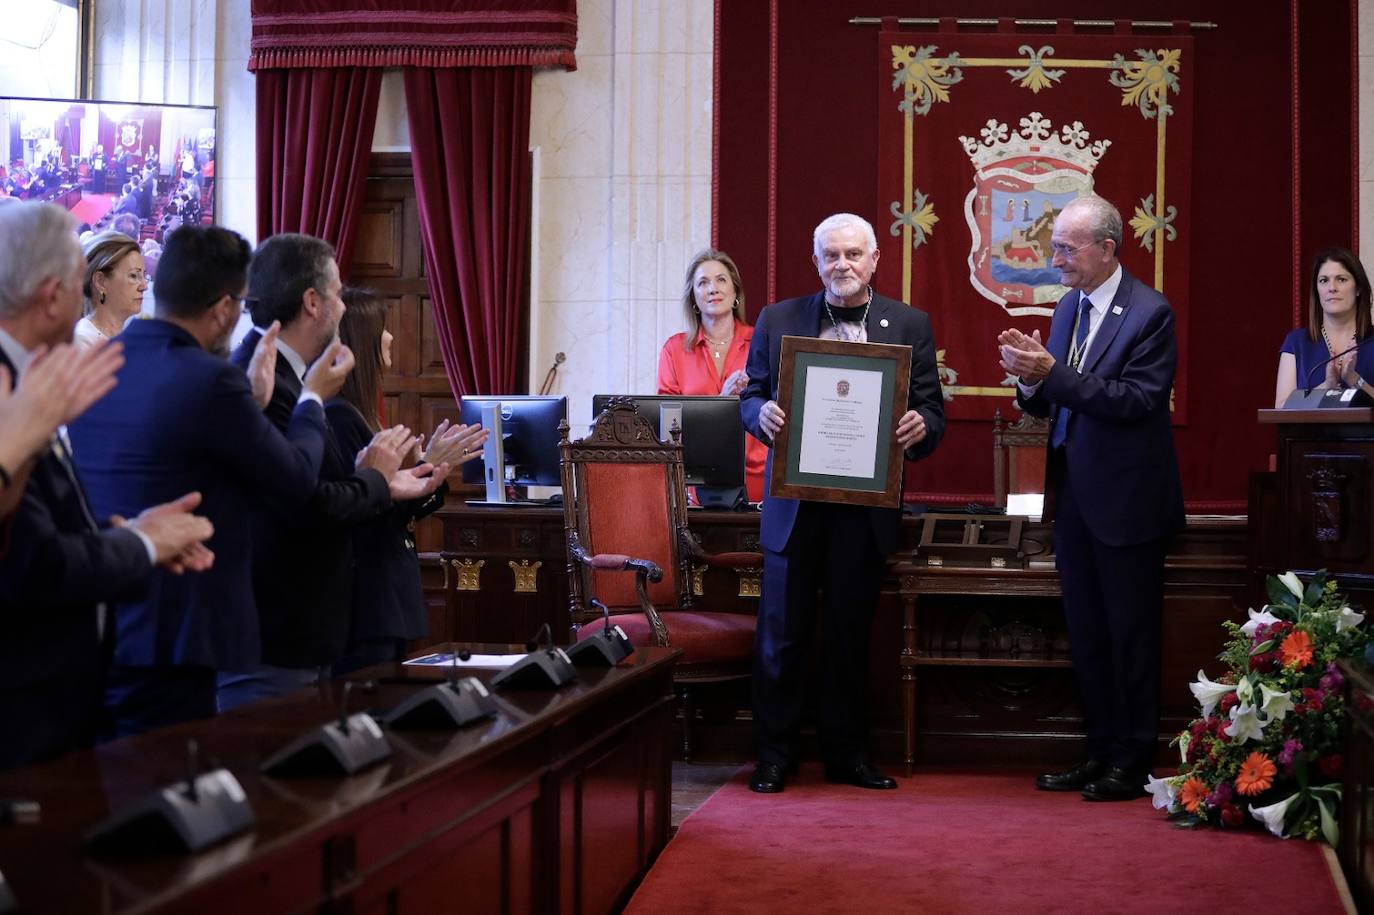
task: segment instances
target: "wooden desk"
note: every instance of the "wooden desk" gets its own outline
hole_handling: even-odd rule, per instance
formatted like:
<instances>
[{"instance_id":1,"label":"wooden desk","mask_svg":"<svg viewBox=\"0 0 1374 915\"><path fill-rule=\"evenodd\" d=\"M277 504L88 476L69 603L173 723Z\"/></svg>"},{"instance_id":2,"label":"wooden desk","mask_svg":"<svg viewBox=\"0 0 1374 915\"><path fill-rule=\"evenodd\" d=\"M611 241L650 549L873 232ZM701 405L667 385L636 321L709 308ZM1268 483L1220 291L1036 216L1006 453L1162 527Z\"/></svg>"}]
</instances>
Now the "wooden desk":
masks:
<instances>
[{"instance_id":1,"label":"wooden desk","mask_svg":"<svg viewBox=\"0 0 1374 915\"><path fill-rule=\"evenodd\" d=\"M0 797L25 797L42 803L41 824L0 826L0 866L24 912L278 912L314 909L344 912L605 912L621 904L666 842L670 818L672 666L678 652L644 648L616 670L583 670L578 682L557 692L501 692L499 718L455 732L388 733L395 752L389 760L349 778L283 780L258 775L258 763L298 734L335 716L342 682L236 710L224 716L110 744L38 767L0 773ZM82 851L81 834L115 807L184 776L188 737L199 740L202 755L236 774L257 816L256 829L193 856L93 856ZM384 682L373 696L354 695L355 708L392 706L416 689L406 683ZM435 670L393 667L368 672L419 683L441 678Z\"/></svg>"}]
</instances>

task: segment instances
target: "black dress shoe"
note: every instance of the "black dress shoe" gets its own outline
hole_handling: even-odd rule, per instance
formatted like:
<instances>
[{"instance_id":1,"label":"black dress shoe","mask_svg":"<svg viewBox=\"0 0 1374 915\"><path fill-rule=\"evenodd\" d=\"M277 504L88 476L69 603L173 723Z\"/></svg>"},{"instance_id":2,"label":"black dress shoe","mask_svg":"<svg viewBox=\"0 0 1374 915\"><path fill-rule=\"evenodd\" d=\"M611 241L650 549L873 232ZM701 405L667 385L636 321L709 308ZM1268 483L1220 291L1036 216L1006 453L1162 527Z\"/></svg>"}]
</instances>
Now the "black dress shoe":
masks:
<instances>
[{"instance_id":1,"label":"black dress shoe","mask_svg":"<svg viewBox=\"0 0 1374 915\"><path fill-rule=\"evenodd\" d=\"M869 762L861 762L847 766L826 766L825 777L827 782L853 785L860 788L885 790L897 788L896 781L883 773Z\"/></svg>"},{"instance_id":2,"label":"black dress shoe","mask_svg":"<svg viewBox=\"0 0 1374 915\"><path fill-rule=\"evenodd\" d=\"M757 793L778 793L784 791L785 781L783 767L769 763L758 763L749 784L750 790Z\"/></svg>"},{"instance_id":3,"label":"black dress shoe","mask_svg":"<svg viewBox=\"0 0 1374 915\"><path fill-rule=\"evenodd\" d=\"M1099 760L1088 760L1072 768L1061 772L1044 774L1037 777L1036 786L1040 790L1059 791L1081 791L1091 782L1103 776L1108 769L1107 762Z\"/></svg>"},{"instance_id":4,"label":"black dress shoe","mask_svg":"<svg viewBox=\"0 0 1374 915\"><path fill-rule=\"evenodd\" d=\"M1120 768L1113 766L1103 776L1088 783L1082 790L1082 795L1085 799L1095 801L1125 801L1132 800L1145 796L1147 792L1144 786L1150 773Z\"/></svg>"}]
</instances>

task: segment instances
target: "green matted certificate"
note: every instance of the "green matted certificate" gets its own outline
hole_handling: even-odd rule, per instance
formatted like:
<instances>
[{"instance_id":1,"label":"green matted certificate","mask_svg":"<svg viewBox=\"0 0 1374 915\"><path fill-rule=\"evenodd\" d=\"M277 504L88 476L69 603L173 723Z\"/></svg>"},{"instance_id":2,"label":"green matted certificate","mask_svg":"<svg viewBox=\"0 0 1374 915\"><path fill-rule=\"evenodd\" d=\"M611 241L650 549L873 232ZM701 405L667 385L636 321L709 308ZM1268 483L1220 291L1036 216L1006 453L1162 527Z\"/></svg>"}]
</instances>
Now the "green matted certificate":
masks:
<instances>
[{"instance_id":1,"label":"green matted certificate","mask_svg":"<svg viewBox=\"0 0 1374 915\"><path fill-rule=\"evenodd\" d=\"M769 491L771 496L895 508L901 505L902 450L895 437L895 428L907 408L912 349L904 345L844 342L799 336L782 337L778 402L786 414L786 422L773 441L773 467Z\"/></svg>"}]
</instances>

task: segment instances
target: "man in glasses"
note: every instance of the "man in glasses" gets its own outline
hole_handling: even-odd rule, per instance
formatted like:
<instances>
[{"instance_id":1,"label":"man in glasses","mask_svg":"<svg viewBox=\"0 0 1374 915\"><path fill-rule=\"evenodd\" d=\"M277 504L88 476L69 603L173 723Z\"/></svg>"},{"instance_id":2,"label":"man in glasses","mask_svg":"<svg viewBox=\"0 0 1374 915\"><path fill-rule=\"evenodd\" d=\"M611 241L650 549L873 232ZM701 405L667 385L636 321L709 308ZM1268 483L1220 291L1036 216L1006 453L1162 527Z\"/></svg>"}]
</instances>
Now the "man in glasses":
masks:
<instances>
[{"instance_id":1,"label":"man in glasses","mask_svg":"<svg viewBox=\"0 0 1374 915\"><path fill-rule=\"evenodd\" d=\"M1120 214L1106 199L1091 195L1072 200L1057 216L1052 236L1053 263L1070 289L1055 308L1047 343L1013 328L998 335L1002 367L1018 379L1018 401L1028 414L1050 418L1045 519L1053 518L1055 554L1087 736L1086 759L1067 771L1039 776L1037 786L1043 790L1078 791L1088 800L1111 801L1141 797L1157 743L1164 560L1167 539L1184 525L1182 495L1168 407L1178 359L1173 313L1166 298L1122 269L1118 257L1123 232Z\"/></svg>"}]
</instances>

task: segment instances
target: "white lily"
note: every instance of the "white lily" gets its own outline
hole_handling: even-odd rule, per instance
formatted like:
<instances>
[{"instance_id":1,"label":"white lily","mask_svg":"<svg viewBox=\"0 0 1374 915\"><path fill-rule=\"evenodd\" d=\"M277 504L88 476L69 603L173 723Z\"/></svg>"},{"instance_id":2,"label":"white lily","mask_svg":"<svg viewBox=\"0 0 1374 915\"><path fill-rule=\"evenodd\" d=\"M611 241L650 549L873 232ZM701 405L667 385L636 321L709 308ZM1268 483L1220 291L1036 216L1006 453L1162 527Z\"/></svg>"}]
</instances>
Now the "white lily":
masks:
<instances>
[{"instance_id":1,"label":"white lily","mask_svg":"<svg viewBox=\"0 0 1374 915\"><path fill-rule=\"evenodd\" d=\"M1255 689L1254 679L1252 675L1247 675L1242 677L1237 685L1237 695L1242 705L1254 705Z\"/></svg>"},{"instance_id":2,"label":"white lily","mask_svg":"<svg viewBox=\"0 0 1374 915\"><path fill-rule=\"evenodd\" d=\"M1301 581L1295 573L1288 571L1277 576L1278 580L1281 582L1301 601L1303 597L1305 589Z\"/></svg>"},{"instance_id":3,"label":"white lily","mask_svg":"<svg viewBox=\"0 0 1374 915\"><path fill-rule=\"evenodd\" d=\"M1262 740L1264 725L1268 722L1262 722L1257 715L1257 710L1253 705L1241 704L1232 708L1230 712L1231 724L1225 729L1225 733L1237 743L1242 744L1250 740Z\"/></svg>"},{"instance_id":4,"label":"white lily","mask_svg":"<svg viewBox=\"0 0 1374 915\"><path fill-rule=\"evenodd\" d=\"M1150 774L1144 787L1151 796L1153 807L1157 809L1172 809L1177 793L1177 789L1172 783L1176 779L1159 779Z\"/></svg>"},{"instance_id":5,"label":"white lily","mask_svg":"<svg viewBox=\"0 0 1374 915\"><path fill-rule=\"evenodd\" d=\"M1252 639L1259 625L1272 625L1280 619L1270 612L1267 607L1258 612L1252 608L1248 609L1249 621L1240 627L1241 632Z\"/></svg>"},{"instance_id":6,"label":"white lily","mask_svg":"<svg viewBox=\"0 0 1374 915\"><path fill-rule=\"evenodd\" d=\"M1248 808L1252 816L1263 824L1274 836L1285 837L1284 826L1284 819L1288 808L1297 797L1296 793L1282 801L1258 808L1250 804Z\"/></svg>"},{"instance_id":7,"label":"white lily","mask_svg":"<svg viewBox=\"0 0 1374 915\"><path fill-rule=\"evenodd\" d=\"M1235 690L1236 685L1218 683L1208 679L1204 672L1200 668L1197 681L1189 685L1190 690L1201 707L1202 717L1208 717L1226 694Z\"/></svg>"},{"instance_id":8,"label":"white lily","mask_svg":"<svg viewBox=\"0 0 1374 915\"><path fill-rule=\"evenodd\" d=\"M1261 709L1271 721L1282 721L1288 712L1294 708L1290 691L1273 690L1266 684L1261 683L1262 702Z\"/></svg>"},{"instance_id":9,"label":"white lily","mask_svg":"<svg viewBox=\"0 0 1374 915\"><path fill-rule=\"evenodd\" d=\"M1360 625L1365 618L1365 614L1356 612L1348 606L1343 606L1338 613L1336 620L1336 629L1338 633Z\"/></svg>"}]
</instances>

